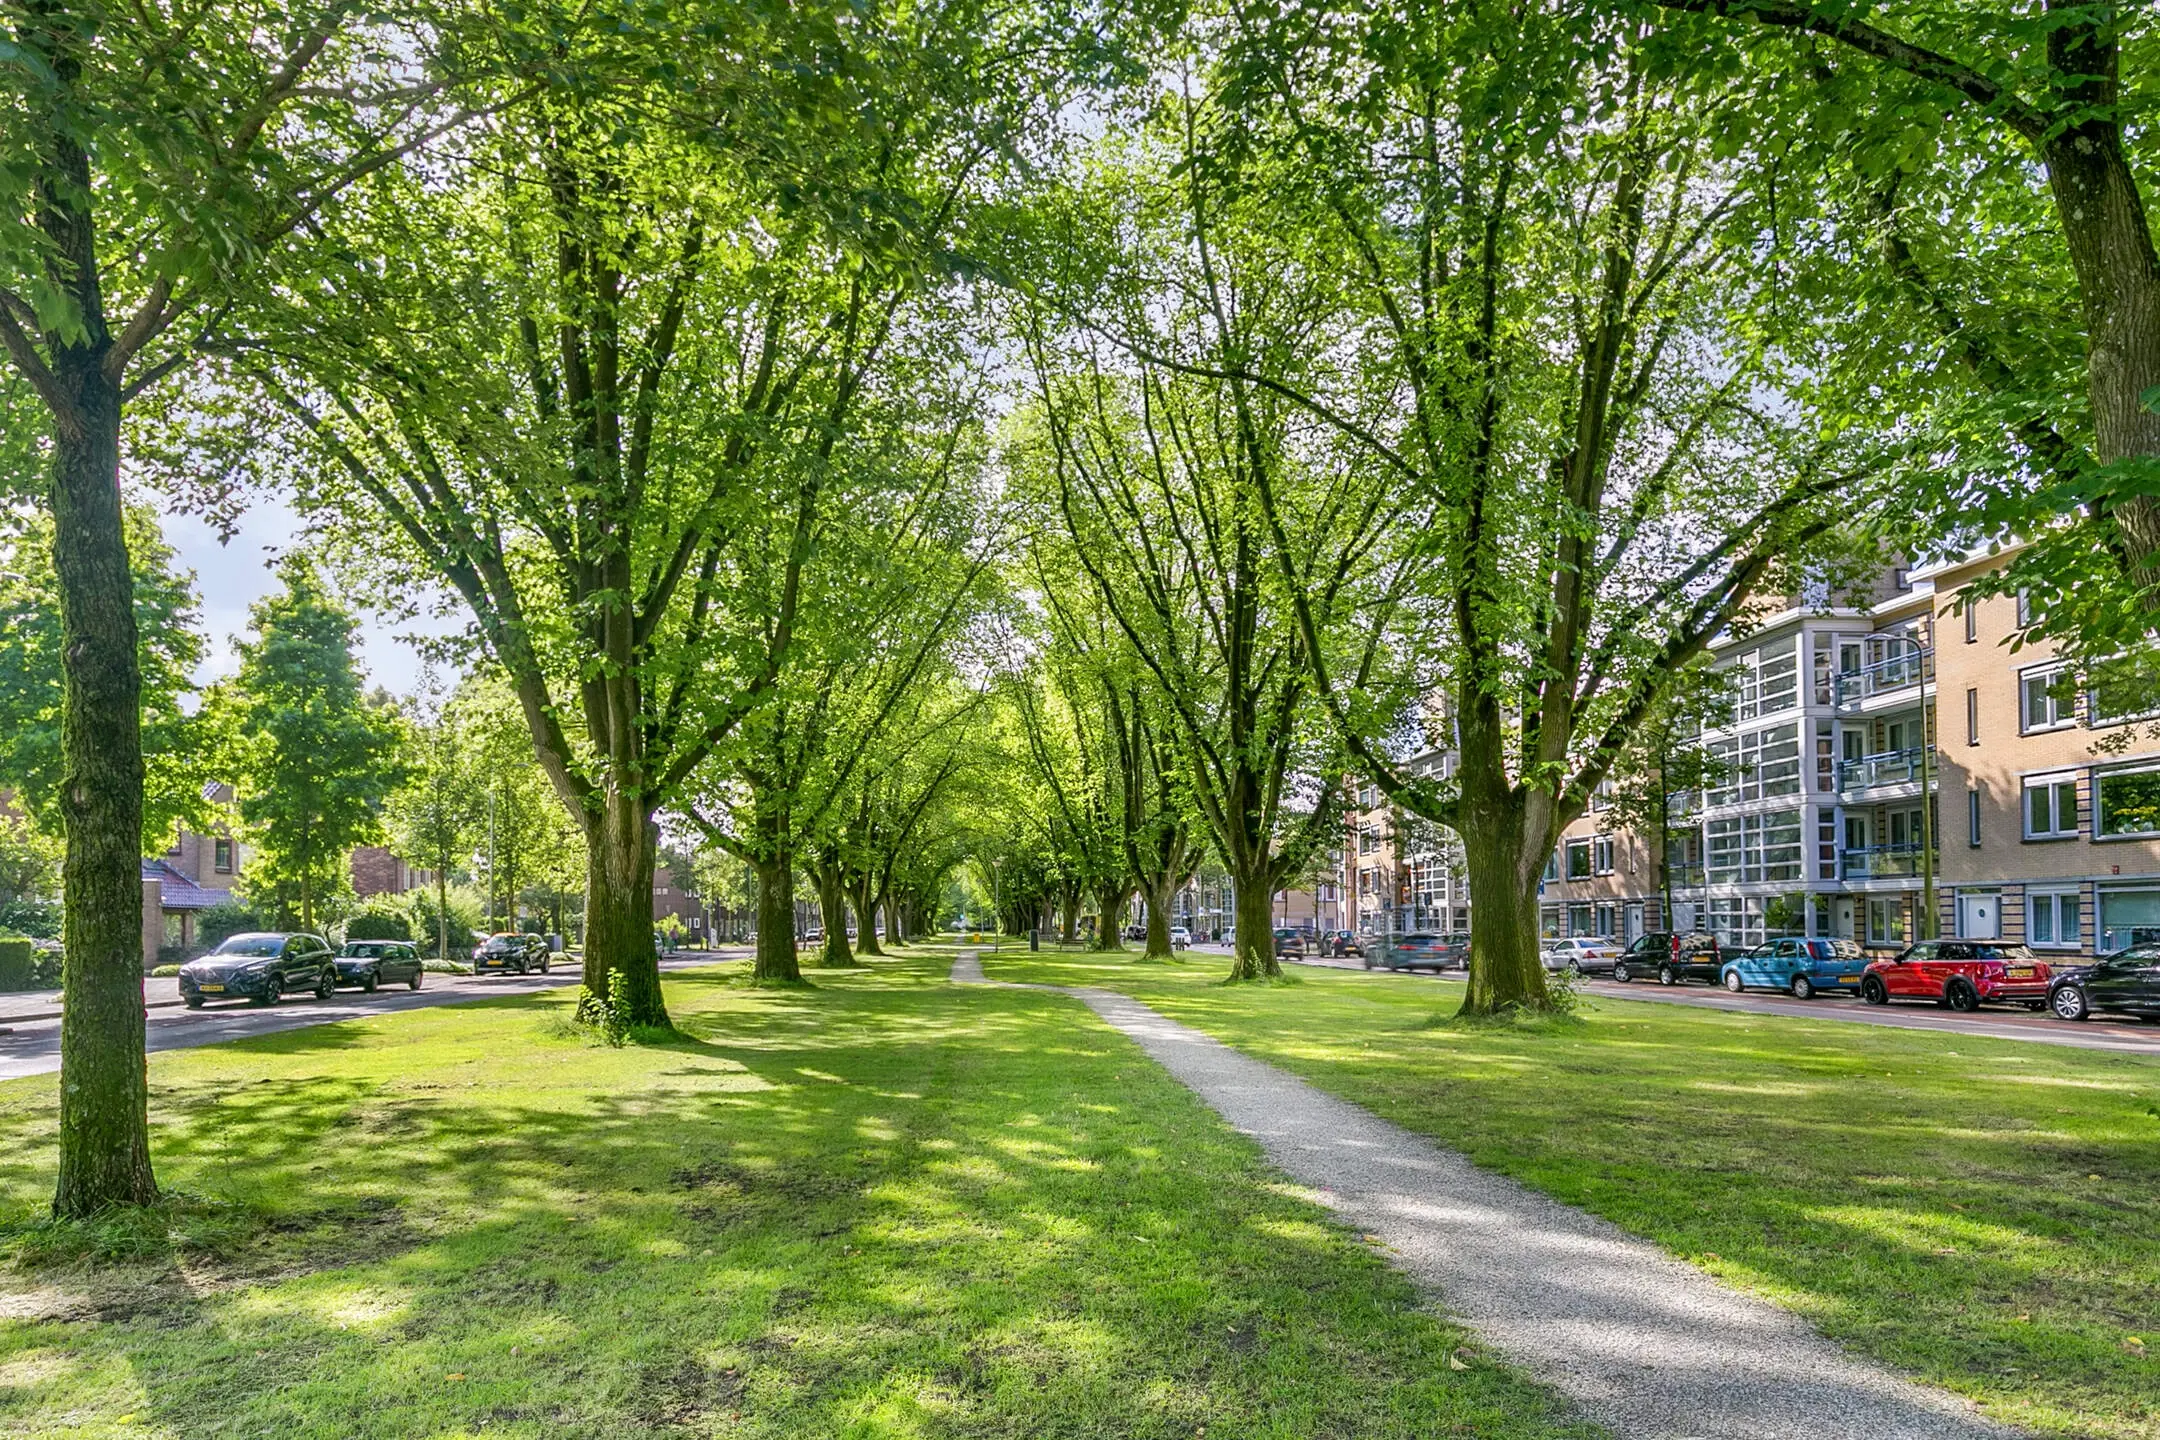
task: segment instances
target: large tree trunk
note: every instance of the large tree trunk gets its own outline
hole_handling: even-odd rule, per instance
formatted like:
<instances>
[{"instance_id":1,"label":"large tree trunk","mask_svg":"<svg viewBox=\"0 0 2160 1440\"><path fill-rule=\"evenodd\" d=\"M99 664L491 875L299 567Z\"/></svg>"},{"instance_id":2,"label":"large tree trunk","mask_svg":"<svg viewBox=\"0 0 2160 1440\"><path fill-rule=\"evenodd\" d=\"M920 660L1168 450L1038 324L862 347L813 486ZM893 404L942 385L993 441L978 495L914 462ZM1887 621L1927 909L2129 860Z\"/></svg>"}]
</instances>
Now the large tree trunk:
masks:
<instances>
[{"instance_id":1,"label":"large tree trunk","mask_svg":"<svg viewBox=\"0 0 2160 1440\"><path fill-rule=\"evenodd\" d=\"M1146 937L1145 959L1168 959L1174 957L1170 940L1170 907L1175 888L1173 877L1166 873L1151 878L1146 888Z\"/></svg>"},{"instance_id":2,"label":"large tree trunk","mask_svg":"<svg viewBox=\"0 0 2160 1440\"><path fill-rule=\"evenodd\" d=\"M880 900L886 923L887 936L892 944L898 948L909 944L909 931L901 903L889 892Z\"/></svg>"},{"instance_id":3,"label":"large tree trunk","mask_svg":"<svg viewBox=\"0 0 2160 1440\"><path fill-rule=\"evenodd\" d=\"M1096 893L1098 918L1096 935L1091 949L1097 952L1123 951L1122 924L1130 893L1129 889L1121 883L1098 888Z\"/></svg>"},{"instance_id":4,"label":"large tree trunk","mask_svg":"<svg viewBox=\"0 0 2160 1440\"><path fill-rule=\"evenodd\" d=\"M2080 289L2087 332L2087 372L2097 459L2103 464L2160 457L2160 414L2145 399L2160 382L2160 266L2138 185L2124 152L2119 127L2106 117L2067 127L2045 150L2049 180ZM2160 609L2160 499L2139 495L2116 500L2109 511L2124 535L2125 559L2149 613Z\"/></svg>"},{"instance_id":5,"label":"large tree trunk","mask_svg":"<svg viewBox=\"0 0 2160 1440\"><path fill-rule=\"evenodd\" d=\"M856 948L860 955L884 955L877 933L877 910L871 880L865 876L853 885L851 896L858 929Z\"/></svg>"},{"instance_id":6,"label":"large tree trunk","mask_svg":"<svg viewBox=\"0 0 2160 1440\"><path fill-rule=\"evenodd\" d=\"M857 963L850 950L846 932L848 914L843 876L836 860L825 856L818 865L817 880L825 939L818 964L827 968L854 967ZM866 934L871 928L866 919L859 927Z\"/></svg>"},{"instance_id":7,"label":"large tree trunk","mask_svg":"<svg viewBox=\"0 0 2160 1440\"><path fill-rule=\"evenodd\" d=\"M1280 978L1282 972L1276 954L1273 935L1272 886L1264 868L1255 873L1235 875L1235 921L1236 941L1230 980L1239 981Z\"/></svg>"},{"instance_id":8,"label":"large tree trunk","mask_svg":"<svg viewBox=\"0 0 2160 1440\"><path fill-rule=\"evenodd\" d=\"M610 786L588 835L584 984L592 994L611 1001L636 1026L667 1027L670 1023L661 990L653 925L652 894L656 856L650 820L637 800Z\"/></svg>"},{"instance_id":9,"label":"large tree trunk","mask_svg":"<svg viewBox=\"0 0 2160 1440\"><path fill-rule=\"evenodd\" d=\"M147 1088L142 973L143 916L140 859L144 770L140 748L137 631L118 480L121 406L117 387L101 372L107 345L101 318L85 346L54 346L51 369L71 401L72 413L56 417L50 483L62 628L65 891L59 1164L54 1213L83 1218L109 1206L148 1204L158 1197L147 1145ZM87 166L71 142L59 140L64 153L87 193ZM92 266L88 215L68 212L82 229L80 253Z\"/></svg>"},{"instance_id":10,"label":"large tree trunk","mask_svg":"<svg viewBox=\"0 0 2160 1440\"><path fill-rule=\"evenodd\" d=\"M784 849L775 857L761 858L755 866L759 883L758 922L753 971L754 983L788 984L801 982L796 942L792 858Z\"/></svg>"},{"instance_id":11,"label":"large tree trunk","mask_svg":"<svg viewBox=\"0 0 2160 1440\"><path fill-rule=\"evenodd\" d=\"M1520 801L1506 800L1466 806L1462 831L1473 921L1468 985L1460 1014L1484 1017L1518 1011L1546 1012L1553 1008L1540 955L1537 888L1548 848L1544 836L1532 841Z\"/></svg>"},{"instance_id":12,"label":"large tree trunk","mask_svg":"<svg viewBox=\"0 0 2160 1440\"><path fill-rule=\"evenodd\" d=\"M1066 883L1061 885L1059 898L1060 902L1059 936L1061 945L1075 945L1078 941L1080 893L1077 885Z\"/></svg>"}]
</instances>

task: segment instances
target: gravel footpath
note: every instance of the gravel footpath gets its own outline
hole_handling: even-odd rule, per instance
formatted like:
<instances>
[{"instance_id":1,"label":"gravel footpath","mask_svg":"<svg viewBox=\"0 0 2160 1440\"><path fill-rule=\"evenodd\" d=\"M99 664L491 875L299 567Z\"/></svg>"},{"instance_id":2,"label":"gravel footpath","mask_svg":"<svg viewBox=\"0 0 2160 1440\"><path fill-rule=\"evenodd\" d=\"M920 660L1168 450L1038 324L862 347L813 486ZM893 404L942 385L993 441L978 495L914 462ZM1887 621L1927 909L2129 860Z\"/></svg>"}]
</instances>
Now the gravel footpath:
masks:
<instances>
[{"instance_id":1,"label":"gravel footpath","mask_svg":"<svg viewBox=\"0 0 2160 1440\"><path fill-rule=\"evenodd\" d=\"M1093 988L1026 986L1071 994L1128 1037L1240 1131L1257 1140L1275 1165L1385 1250L1392 1262L1497 1352L1573 1400L1585 1415L1627 1440L2004 1440L2018 1433L1985 1420L1964 1400L1901 1379L1836 1347L1797 1317L1733 1290L1595 1217L1471 1164L1468 1160L1118 994ZM975 954L962 954L952 969L955 982L987 983Z\"/></svg>"}]
</instances>

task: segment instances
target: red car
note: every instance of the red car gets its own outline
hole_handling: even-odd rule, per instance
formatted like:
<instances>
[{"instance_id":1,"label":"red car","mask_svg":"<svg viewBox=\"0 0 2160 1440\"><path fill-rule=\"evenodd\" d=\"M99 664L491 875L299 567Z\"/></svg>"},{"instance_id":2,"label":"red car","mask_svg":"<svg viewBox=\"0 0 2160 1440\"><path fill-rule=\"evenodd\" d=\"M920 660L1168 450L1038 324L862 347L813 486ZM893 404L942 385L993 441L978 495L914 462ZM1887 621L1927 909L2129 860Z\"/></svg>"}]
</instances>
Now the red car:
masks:
<instances>
[{"instance_id":1,"label":"red car","mask_svg":"<svg viewBox=\"0 0 2160 1440\"><path fill-rule=\"evenodd\" d=\"M2024 945L1985 941L1943 940L1914 943L1895 958L1870 963L1861 980L1861 996L1867 1003L1881 1005L1895 999L1925 999L1958 1011L1973 1011L1983 1004L2017 1004L2037 1011L2045 1006L2052 976L2049 965Z\"/></svg>"}]
</instances>

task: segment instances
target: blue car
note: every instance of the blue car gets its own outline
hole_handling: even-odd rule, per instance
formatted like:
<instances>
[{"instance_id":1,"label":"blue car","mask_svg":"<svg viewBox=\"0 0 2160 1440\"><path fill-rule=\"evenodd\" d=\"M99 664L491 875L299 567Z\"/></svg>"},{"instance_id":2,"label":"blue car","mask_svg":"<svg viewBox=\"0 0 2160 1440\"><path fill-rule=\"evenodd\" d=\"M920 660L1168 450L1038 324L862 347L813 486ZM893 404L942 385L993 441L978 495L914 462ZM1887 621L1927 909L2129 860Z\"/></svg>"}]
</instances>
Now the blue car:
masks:
<instances>
[{"instance_id":1,"label":"blue car","mask_svg":"<svg viewBox=\"0 0 2160 1440\"><path fill-rule=\"evenodd\" d=\"M1751 988L1784 991L1799 999L1808 999L1820 993L1858 994L1868 961L1863 949L1853 940L1822 937L1780 937L1729 958L1721 969L1722 984L1735 994Z\"/></svg>"}]
</instances>

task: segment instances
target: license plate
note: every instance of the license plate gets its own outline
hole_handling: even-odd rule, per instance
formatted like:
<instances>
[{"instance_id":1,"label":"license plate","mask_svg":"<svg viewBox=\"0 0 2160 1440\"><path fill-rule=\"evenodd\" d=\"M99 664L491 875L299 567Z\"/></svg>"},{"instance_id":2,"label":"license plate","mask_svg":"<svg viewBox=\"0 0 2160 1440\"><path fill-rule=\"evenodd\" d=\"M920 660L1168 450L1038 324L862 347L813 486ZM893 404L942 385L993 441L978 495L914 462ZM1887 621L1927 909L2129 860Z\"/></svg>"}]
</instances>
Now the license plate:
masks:
<instances>
[{"instance_id":1,"label":"license plate","mask_svg":"<svg viewBox=\"0 0 2160 1440\"><path fill-rule=\"evenodd\" d=\"M2014 967L2006 970L2007 977L2014 979L2028 979L2033 978L2036 972L2032 967Z\"/></svg>"},{"instance_id":2,"label":"license plate","mask_svg":"<svg viewBox=\"0 0 2160 1440\"><path fill-rule=\"evenodd\" d=\"M1836 983L1843 985L1854 985L1858 983L1860 977L1852 975L1844 975L1836 978Z\"/></svg>"},{"instance_id":3,"label":"license plate","mask_svg":"<svg viewBox=\"0 0 2160 1440\"><path fill-rule=\"evenodd\" d=\"M226 987L222 984L209 984L205 983L198 986L199 991L207 993L223 993Z\"/></svg>"}]
</instances>

